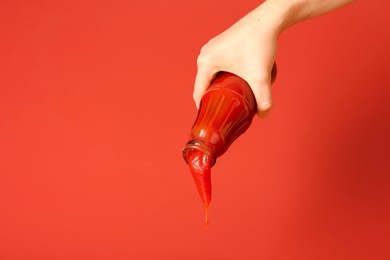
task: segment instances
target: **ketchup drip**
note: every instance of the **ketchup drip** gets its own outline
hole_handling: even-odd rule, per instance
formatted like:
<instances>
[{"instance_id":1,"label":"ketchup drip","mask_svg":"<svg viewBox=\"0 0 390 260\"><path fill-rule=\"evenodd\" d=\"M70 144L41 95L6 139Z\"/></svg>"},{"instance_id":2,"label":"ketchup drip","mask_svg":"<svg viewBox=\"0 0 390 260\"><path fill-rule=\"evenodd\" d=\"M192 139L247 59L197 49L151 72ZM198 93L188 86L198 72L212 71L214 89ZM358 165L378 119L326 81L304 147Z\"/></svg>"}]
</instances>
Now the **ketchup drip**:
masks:
<instances>
[{"instance_id":1,"label":"ketchup drip","mask_svg":"<svg viewBox=\"0 0 390 260\"><path fill-rule=\"evenodd\" d=\"M208 210L211 199L211 168L215 163L217 158L224 154L232 143L242 134L248 129L257 111L257 107L255 99L251 89L245 80L233 74L226 72L220 72L203 95L196 120L190 132L189 140L183 150L183 156L189 167L201 198L205 207L205 223L208 224ZM274 65L271 74L271 84L275 80L276 74L276 66Z\"/></svg>"},{"instance_id":2,"label":"ketchup drip","mask_svg":"<svg viewBox=\"0 0 390 260\"><path fill-rule=\"evenodd\" d=\"M210 160L208 156L202 152L198 150L190 150L188 157L188 165L191 173L196 185L199 194L204 205L205 211L205 224L208 225L208 209L211 199L211 189L212 191L211 184L211 164Z\"/></svg>"}]
</instances>

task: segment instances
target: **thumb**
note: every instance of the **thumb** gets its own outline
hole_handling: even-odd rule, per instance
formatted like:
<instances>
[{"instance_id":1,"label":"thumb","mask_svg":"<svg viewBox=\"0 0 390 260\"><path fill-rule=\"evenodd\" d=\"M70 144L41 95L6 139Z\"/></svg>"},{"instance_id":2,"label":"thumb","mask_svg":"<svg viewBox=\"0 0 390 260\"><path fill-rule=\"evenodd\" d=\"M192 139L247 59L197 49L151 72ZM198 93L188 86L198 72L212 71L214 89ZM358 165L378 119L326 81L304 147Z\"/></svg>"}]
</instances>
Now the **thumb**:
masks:
<instances>
[{"instance_id":1,"label":"thumb","mask_svg":"<svg viewBox=\"0 0 390 260\"><path fill-rule=\"evenodd\" d=\"M259 117L265 117L268 113L272 107L273 101L272 102L271 81L271 76L267 77L263 80L259 80L255 81L256 80L248 81L248 82L252 90L256 100L257 106L257 113Z\"/></svg>"},{"instance_id":2,"label":"thumb","mask_svg":"<svg viewBox=\"0 0 390 260\"><path fill-rule=\"evenodd\" d=\"M275 62L272 67L271 72L267 74L262 78L260 78L256 81L257 80L248 81L248 83L251 87L255 97L257 105L257 112L258 116L262 118L266 116L269 112L269 111L272 107L273 103L272 98L272 91L271 86L274 82L276 78L277 74L277 67Z\"/></svg>"}]
</instances>

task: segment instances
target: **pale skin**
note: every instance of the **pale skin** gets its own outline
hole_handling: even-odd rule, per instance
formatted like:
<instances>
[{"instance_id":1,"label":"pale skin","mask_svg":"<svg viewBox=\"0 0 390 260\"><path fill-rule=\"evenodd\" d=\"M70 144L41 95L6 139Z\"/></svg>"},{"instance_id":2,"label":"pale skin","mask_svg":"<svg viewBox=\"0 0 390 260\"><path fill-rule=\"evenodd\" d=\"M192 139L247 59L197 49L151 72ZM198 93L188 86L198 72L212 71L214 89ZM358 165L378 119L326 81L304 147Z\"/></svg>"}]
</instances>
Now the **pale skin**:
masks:
<instances>
[{"instance_id":1,"label":"pale skin","mask_svg":"<svg viewBox=\"0 0 390 260\"><path fill-rule=\"evenodd\" d=\"M277 52L277 46L279 35L286 29L295 24L321 15L332 11L354 1L352 0L267 0L242 18L225 31L215 37L203 46L197 60L198 69L195 82L193 97L197 107L198 107L203 94L208 87L218 71L225 71L233 73L246 80L250 86L253 92L257 103L258 115L263 118L272 107L271 80L271 70L274 63Z\"/></svg>"}]
</instances>

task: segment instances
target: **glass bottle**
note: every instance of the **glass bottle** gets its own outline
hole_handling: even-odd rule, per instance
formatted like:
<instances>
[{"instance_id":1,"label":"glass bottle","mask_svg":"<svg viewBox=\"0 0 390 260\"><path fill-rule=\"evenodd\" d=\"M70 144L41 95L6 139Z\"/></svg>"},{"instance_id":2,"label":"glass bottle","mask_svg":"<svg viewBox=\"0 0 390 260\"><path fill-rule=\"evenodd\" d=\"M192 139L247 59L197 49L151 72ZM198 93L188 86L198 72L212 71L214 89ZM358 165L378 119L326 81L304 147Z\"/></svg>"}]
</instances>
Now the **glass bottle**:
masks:
<instances>
[{"instance_id":1,"label":"glass bottle","mask_svg":"<svg viewBox=\"0 0 390 260\"><path fill-rule=\"evenodd\" d=\"M247 82L241 78L231 73L225 72L220 72L216 77L202 97L196 120L190 132L189 139L183 151L183 156L188 164L188 154L193 148L207 155L211 162L212 167L215 163L217 158L224 154L232 143L250 127L253 118L257 112L257 105L252 91ZM276 79L276 65L274 64L271 74L271 83Z\"/></svg>"}]
</instances>

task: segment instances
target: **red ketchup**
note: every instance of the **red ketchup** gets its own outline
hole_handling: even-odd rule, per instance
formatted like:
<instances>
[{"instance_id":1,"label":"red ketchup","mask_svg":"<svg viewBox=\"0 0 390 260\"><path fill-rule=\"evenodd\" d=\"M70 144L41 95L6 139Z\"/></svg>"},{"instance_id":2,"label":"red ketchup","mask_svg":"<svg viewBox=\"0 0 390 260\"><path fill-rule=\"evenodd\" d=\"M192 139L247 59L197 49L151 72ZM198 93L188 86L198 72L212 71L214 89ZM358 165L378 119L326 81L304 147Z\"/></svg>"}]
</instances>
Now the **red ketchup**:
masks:
<instances>
[{"instance_id":1,"label":"red ketchup","mask_svg":"<svg viewBox=\"0 0 390 260\"><path fill-rule=\"evenodd\" d=\"M208 225L208 209L211 199L211 167L216 163L216 159L225 153L231 144L242 134L248 129L257 111L257 105L251 89L245 80L233 74L226 72L220 72L203 95L196 120L190 132L189 139L183 151L183 156L188 165L193 177L199 193L205 207L205 224ZM272 69L272 84L276 76L276 66L274 65Z\"/></svg>"}]
</instances>

